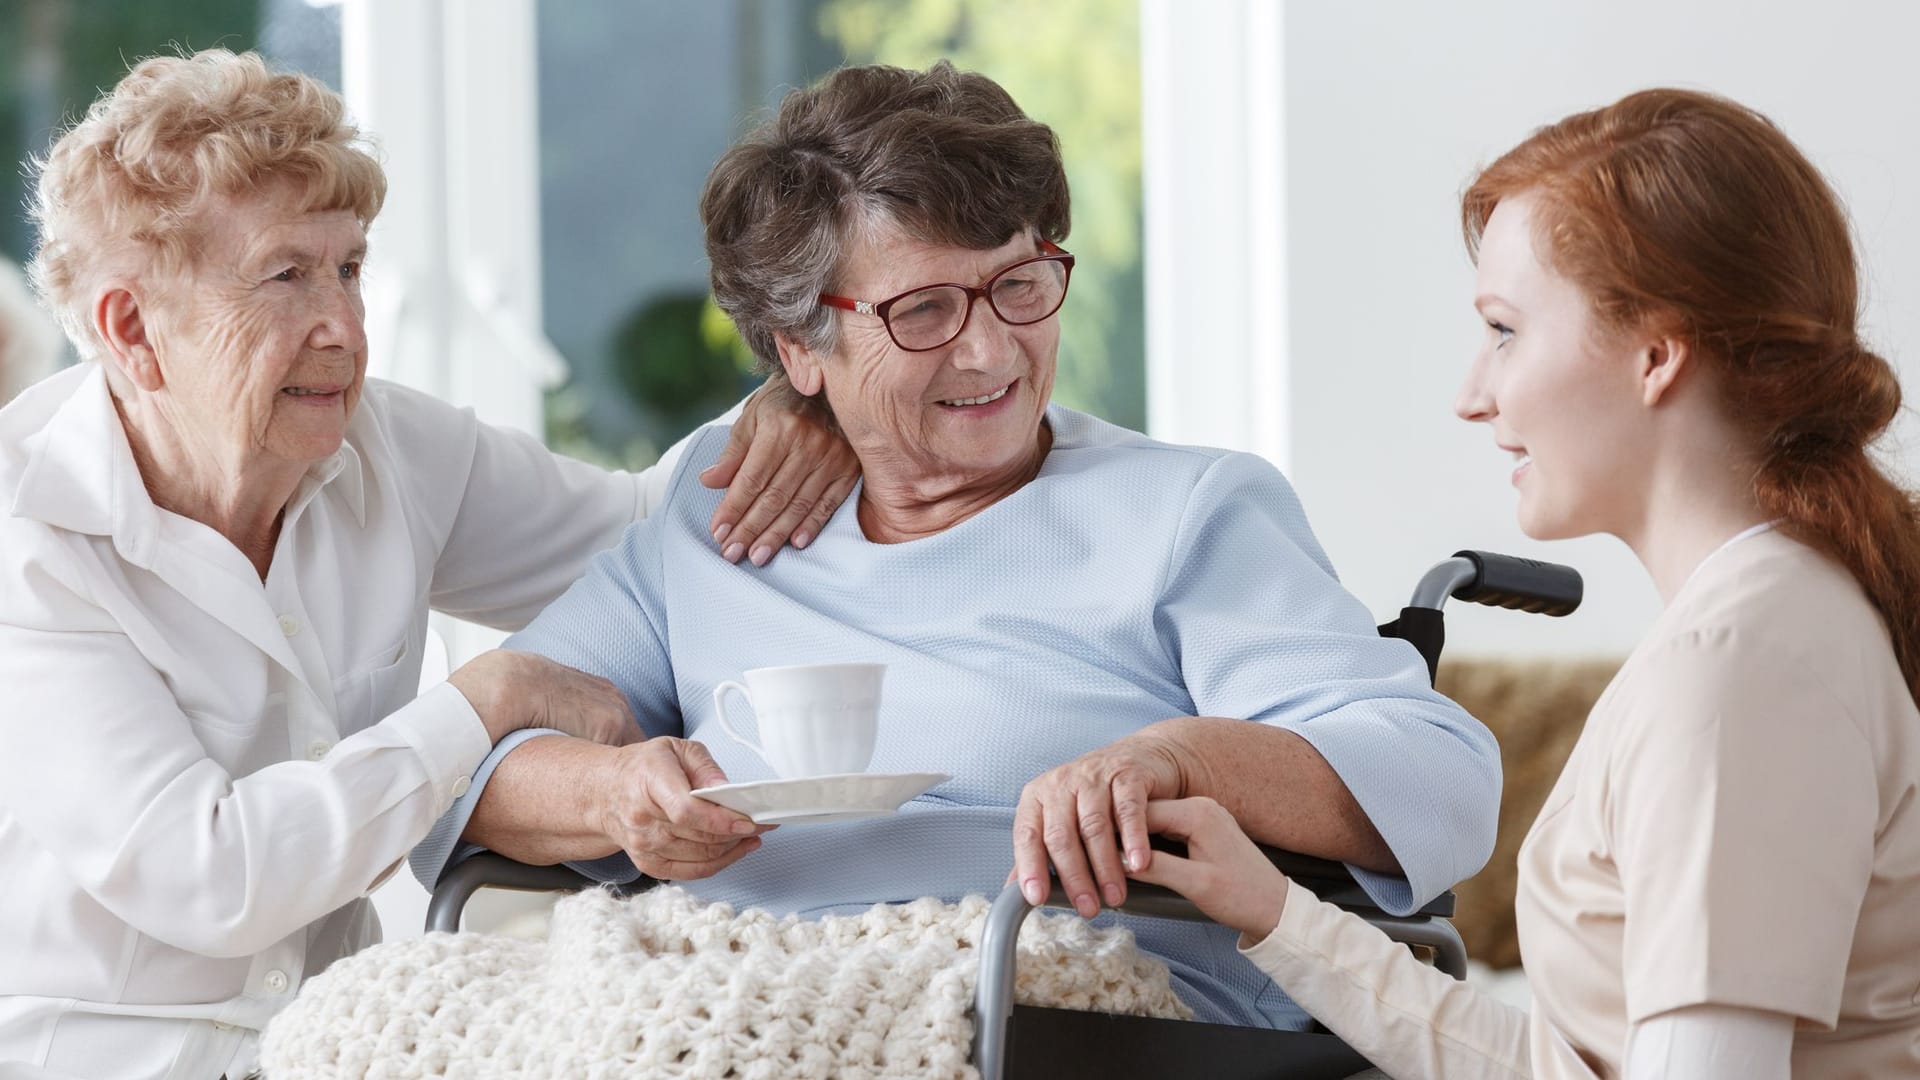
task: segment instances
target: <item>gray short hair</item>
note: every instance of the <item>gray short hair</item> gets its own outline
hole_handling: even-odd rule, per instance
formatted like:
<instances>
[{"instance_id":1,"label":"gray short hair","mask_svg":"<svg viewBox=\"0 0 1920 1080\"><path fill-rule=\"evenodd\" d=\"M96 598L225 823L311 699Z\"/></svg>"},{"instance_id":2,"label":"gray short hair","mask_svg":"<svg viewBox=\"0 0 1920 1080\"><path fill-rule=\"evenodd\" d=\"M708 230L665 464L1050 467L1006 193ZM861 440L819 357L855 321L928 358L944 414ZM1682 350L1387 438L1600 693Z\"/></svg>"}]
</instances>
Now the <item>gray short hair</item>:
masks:
<instances>
[{"instance_id":1,"label":"gray short hair","mask_svg":"<svg viewBox=\"0 0 1920 1080\"><path fill-rule=\"evenodd\" d=\"M934 243L984 250L1002 246L1023 229L1058 243L1070 229L1070 198L1058 140L1049 126L1030 119L994 80L939 62L923 72L879 65L839 69L811 88L789 92L775 116L731 147L709 174L700 204L715 303L731 317L766 375L783 380L774 338L777 332L817 350L832 348L837 324L833 310L818 303L819 293L833 291L845 250L861 231L888 221Z\"/></svg>"}]
</instances>

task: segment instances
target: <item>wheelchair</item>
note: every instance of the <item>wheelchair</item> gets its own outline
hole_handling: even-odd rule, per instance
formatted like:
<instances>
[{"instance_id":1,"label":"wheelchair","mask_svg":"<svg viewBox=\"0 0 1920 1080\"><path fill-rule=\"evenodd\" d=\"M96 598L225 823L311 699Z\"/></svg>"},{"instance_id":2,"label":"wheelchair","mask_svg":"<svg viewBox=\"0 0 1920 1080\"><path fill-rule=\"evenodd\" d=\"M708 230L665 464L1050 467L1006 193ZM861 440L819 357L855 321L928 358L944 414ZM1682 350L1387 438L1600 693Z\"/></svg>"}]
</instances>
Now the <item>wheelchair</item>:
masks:
<instances>
[{"instance_id":1,"label":"wheelchair","mask_svg":"<svg viewBox=\"0 0 1920 1080\"><path fill-rule=\"evenodd\" d=\"M973 1061L984 1080L1077 1077L1203 1077L1224 1080L1336 1080L1370 1068L1368 1060L1326 1030L1285 1031L1016 1005L1013 1000L1017 933L1032 909L1016 884L1009 884L991 905L981 939L981 968L975 989ZM1420 580L1407 607L1378 632L1413 643L1434 678L1445 639L1443 609L1448 598L1551 616L1570 615L1582 601L1583 579L1572 567L1470 549L1434 565ZM1466 948L1450 921L1456 901L1448 891L1409 916L1392 916L1378 909L1343 864L1270 848L1262 849L1282 872L1323 899L1355 913L1399 942L1432 951L1435 967L1459 980L1466 975ZM532 891L575 891L600 884L565 866L529 866L493 853L479 853L448 869L438 880L427 910L426 931L458 931L462 909L475 891L485 887ZM1160 887L1134 881L1118 911L1151 917L1209 922L1186 898ZM1057 880L1043 907L1073 911ZM658 884L644 876L631 883L607 887L629 896ZM1156 847L1178 848L1157 838Z\"/></svg>"}]
</instances>

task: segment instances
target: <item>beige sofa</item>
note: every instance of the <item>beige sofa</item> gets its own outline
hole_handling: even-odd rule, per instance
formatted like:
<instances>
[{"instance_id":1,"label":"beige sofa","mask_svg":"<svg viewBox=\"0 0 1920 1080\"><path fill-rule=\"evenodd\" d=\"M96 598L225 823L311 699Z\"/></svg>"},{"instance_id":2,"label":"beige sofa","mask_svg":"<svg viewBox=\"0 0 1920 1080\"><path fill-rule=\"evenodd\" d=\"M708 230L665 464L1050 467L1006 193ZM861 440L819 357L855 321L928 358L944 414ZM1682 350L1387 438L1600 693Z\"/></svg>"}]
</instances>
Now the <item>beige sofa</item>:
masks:
<instances>
[{"instance_id":1,"label":"beige sofa","mask_svg":"<svg viewBox=\"0 0 1920 1080\"><path fill-rule=\"evenodd\" d=\"M1485 723L1499 740L1505 776L1496 850L1483 871L1457 888L1458 905L1455 921L1471 958L1497 969L1518 966L1521 960L1513 922L1517 851L1568 756L1591 707L1619 667L1619 659L1571 660L1509 660L1464 656L1442 660L1437 687Z\"/></svg>"}]
</instances>

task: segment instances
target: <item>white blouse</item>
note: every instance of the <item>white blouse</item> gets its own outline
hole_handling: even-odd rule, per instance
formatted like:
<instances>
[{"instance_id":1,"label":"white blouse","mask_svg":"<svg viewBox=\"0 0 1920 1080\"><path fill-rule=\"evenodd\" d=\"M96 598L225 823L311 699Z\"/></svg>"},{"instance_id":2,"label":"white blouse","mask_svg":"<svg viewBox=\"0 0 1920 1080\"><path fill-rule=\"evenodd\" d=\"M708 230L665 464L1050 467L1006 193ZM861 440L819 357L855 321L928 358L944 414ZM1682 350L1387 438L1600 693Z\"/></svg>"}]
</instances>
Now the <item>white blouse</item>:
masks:
<instances>
[{"instance_id":1,"label":"white blouse","mask_svg":"<svg viewBox=\"0 0 1920 1080\"><path fill-rule=\"evenodd\" d=\"M1246 953L1310 1012L1397 1078L1531 1076L1569 1080L1920 1076L1920 716L1879 612L1845 568L1785 534L1759 526L1730 542L1696 568L1593 708L1564 769L1518 854L1517 928L1534 995L1530 1016L1489 999L1421 964L1370 927L1291 883L1277 927Z\"/></svg>"},{"instance_id":2,"label":"white blouse","mask_svg":"<svg viewBox=\"0 0 1920 1080\"><path fill-rule=\"evenodd\" d=\"M500 628L523 626L660 497L671 462L640 475L612 474L552 454L531 437L486 426L468 412L396 385L369 380L341 451L311 468L288 506L266 582L235 547L206 526L156 507L147 495L100 369L84 364L38 384L0 413L0 1073L8 1077L216 1077L250 1068L257 1032L309 977L379 936L367 895L466 788L490 741L464 696L444 683L415 700L429 607Z\"/></svg>"}]
</instances>

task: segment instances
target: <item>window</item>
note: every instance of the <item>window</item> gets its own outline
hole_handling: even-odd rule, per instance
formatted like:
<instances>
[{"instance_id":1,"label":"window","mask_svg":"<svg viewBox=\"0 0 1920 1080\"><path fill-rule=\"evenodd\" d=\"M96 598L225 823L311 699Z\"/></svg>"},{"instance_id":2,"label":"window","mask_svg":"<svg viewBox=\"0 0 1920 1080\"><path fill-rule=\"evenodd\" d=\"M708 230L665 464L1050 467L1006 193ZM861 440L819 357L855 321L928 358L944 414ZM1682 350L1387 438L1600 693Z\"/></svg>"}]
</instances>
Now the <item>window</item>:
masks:
<instances>
[{"instance_id":1,"label":"window","mask_svg":"<svg viewBox=\"0 0 1920 1080\"><path fill-rule=\"evenodd\" d=\"M25 161L47 151L56 135L82 116L103 90L117 84L132 63L150 56L223 45L237 52L255 48L280 67L301 70L339 87L341 64L339 9L302 0L190 0L162 5L132 0L20 0L0 7L0 149L13 166L0 171L0 203L10 210L0 220L0 339L0 406L23 387L73 359L73 351L50 316L36 310L19 269L32 254L36 236L25 211L33 183Z\"/></svg>"},{"instance_id":2,"label":"window","mask_svg":"<svg viewBox=\"0 0 1920 1080\"><path fill-rule=\"evenodd\" d=\"M30 183L17 163L47 150L55 134L83 115L91 103L126 74L130 63L149 56L216 47L259 51L277 66L304 71L339 89L341 82L340 11L336 5L298 0L175 0L161 5L148 0L20 0L0 7L0 98L0 146L16 166L0 172L0 202L11 209L0 222L0 253L19 264L31 255L33 236L23 211Z\"/></svg>"}]
</instances>

